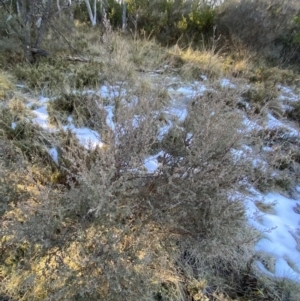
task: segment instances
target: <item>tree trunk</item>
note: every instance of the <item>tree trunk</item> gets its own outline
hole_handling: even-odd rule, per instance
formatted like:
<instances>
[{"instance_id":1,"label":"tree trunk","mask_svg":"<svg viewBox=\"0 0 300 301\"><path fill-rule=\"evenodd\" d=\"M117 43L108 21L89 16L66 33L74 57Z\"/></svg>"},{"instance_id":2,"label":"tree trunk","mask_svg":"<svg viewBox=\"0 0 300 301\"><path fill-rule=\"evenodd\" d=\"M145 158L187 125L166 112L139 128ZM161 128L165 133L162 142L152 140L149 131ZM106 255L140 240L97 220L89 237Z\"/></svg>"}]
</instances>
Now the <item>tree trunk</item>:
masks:
<instances>
[{"instance_id":1,"label":"tree trunk","mask_svg":"<svg viewBox=\"0 0 300 301\"><path fill-rule=\"evenodd\" d=\"M126 29L126 4L124 0L122 0L122 30L125 31Z\"/></svg>"},{"instance_id":2,"label":"tree trunk","mask_svg":"<svg viewBox=\"0 0 300 301\"><path fill-rule=\"evenodd\" d=\"M36 40L34 47L35 48L40 48L40 45L42 41L46 27L46 25L48 22L50 11L52 4L52 0L48 0L43 10L42 16L41 19L41 24L38 30L38 32Z\"/></svg>"},{"instance_id":3,"label":"tree trunk","mask_svg":"<svg viewBox=\"0 0 300 301\"><path fill-rule=\"evenodd\" d=\"M103 9L104 11L103 0L100 0L100 11L101 23L102 23L104 15L104 12Z\"/></svg>"},{"instance_id":4,"label":"tree trunk","mask_svg":"<svg viewBox=\"0 0 300 301\"><path fill-rule=\"evenodd\" d=\"M94 0L94 14L93 14L89 0L85 0L85 1L87 8L89 16L92 26L95 26L96 24L97 19L96 12L96 1L98 0Z\"/></svg>"},{"instance_id":5,"label":"tree trunk","mask_svg":"<svg viewBox=\"0 0 300 301\"><path fill-rule=\"evenodd\" d=\"M18 17L21 18L20 6L19 1L20 0L17 0L16 3L16 8Z\"/></svg>"},{"instance_id":6,"label":"tree trunk","mask_svg":"<svg viewBox=\"0 0 300 301\"><path fill-rule=\"evenodd\" d=\"M33 60L33 59L31 51L31 27L32 19L33 3L29 0L20 0L19 2L19 6L21 18L21 21L23 25L23 29L22 30L24 52L26 59L30 62L34 61Z\"/></svg>"}]
</instances>

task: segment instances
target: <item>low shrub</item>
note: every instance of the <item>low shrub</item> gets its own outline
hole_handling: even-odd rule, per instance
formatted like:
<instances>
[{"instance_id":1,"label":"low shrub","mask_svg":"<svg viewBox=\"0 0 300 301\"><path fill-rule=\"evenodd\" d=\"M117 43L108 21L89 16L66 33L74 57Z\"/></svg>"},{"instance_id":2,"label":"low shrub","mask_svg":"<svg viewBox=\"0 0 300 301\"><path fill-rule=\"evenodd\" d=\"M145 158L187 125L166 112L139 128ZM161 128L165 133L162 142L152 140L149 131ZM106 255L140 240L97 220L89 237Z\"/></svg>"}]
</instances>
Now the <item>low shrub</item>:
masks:
<instances>
[{"instance_id":1,"label":"low shrub","mask_svg":"<svg viewBox=\"0 0 300 301\"><path fill-rule=\"evenodd\" d=\"M300 125L300 101L296 101L298 102L294 102L290 103L291 109L287 111L287 117L298 122Z\"/></svg>"},{"instance_id":2,"label":"low shrub","mask_svg":"<svg viewBox=\"0 0 300 301\"><path fill-rule=\"evenodd\" d=\"M10 238L1 244L2 252L1 265L10 271L4 270L5 281L1 292L16 300L22 297L25 301L34 298L38 300L62 299L77 300L120 300L120 288L122 292L122 299L135 300L165 299L170 300L184 300L193 294L192 283L204 279L232 294L226 287L234 285L232 281L224 283L225 275L237 278L251 260L252 236L245 217L242 201L231 197L229 191L234 192L239 181L243 180L246 161L232 159L231 148L238 144L243 134L235 129L240 128L240 117L232 110L227 109L222 95L215 94L211 97L196 98L190 105L188 118L183 122L173 120L174 126L161 142L157 139L159 119L158 111L163 105L159 98L140 97L138 105L133 106L124 104L115 110L115 131L108 135L107 148L95 148L92 163L87 161L88 152L84 149L70 146L62 149L62 162L69 162L64 168L77 173L68 173L67 182L58 189L50 185L41 186L35 203L15 204L20 217L5 220L6 226L1 230L4 235ZM153 144L160 153L159 166L156 172L151 173L145 169L144 163L153 151ZM10 258L12 254L8 250L21 248L26 243L26 248L15 260L24 262L17 273ZM13 214L15 208L5 214Z\"/></svg>"},{"instance_id":3,"label":"low shrub","mask_svg":"<svg viewBox=\"0 0 300 301\"><path fill-rule=\"evenodd\" d=\"M265 114L266 110L266 109L270 109L275 112L275 114L280 116L284 114L281 107L277 100L278 94L277 88L275 86L271 86L266 83L261 83L263 84L257 84L251 87L246 91L242 93L242 95L243 99L250 103L252 107L255 114L260 114L264 112Z\"/></svg>"},{"instance_id":4,"label":"low shrub","mask_svg":"<svg viewBox=\"0 0 300 301\"><path fill-rule=\"evenodd\" d=\"M11 76L6 73L2 72L0 72L0 101L6 100L10 95L11 94L12 94L14 86L13 81Z\"/></svg>"},{"instance_id":5,"label":"low shrub","mask_svg":"<svg viewBox=\"0 0 300 301\"><path fill-rule=\"evenodd\" d=\"M101 131L102 125L105 121L105 113L100 108L100 103L99 98L97 95L86 93L73 93L59 96L52 100L48 104L48 110L50 121L55 124L68 124L68 117L72 117L72 121L75 126L82 127L87 127Z\"/></svg>"},{"instance_id":6,"label":"low shrub","mask_svg":"<svg viewBox=\"0 0 300 301\"><path fill-rule=\"evenodd\" d=\"M26 83L27 87L31 89L35 92L42 93L47 96L56 95L60 93L66 93L71 91L74 89L93 88L99 86L103 79L100 74L101 68L101 64L95 63L84 63L72 64L65 59L51 58L50 60L46 59L38 64L32 65L25 64L16 66L14 69L14 73L18 80Z\"/></svg>"},{"instance_id":7,"label":"low shrub","mask_svg":"<svg viewBox=\"0 0 300 301\"><path fill-rule=\"evenodd\" d=\"M227 41L233 41L237 40L237 43L242 45L258 57L262 57L272 64L278 66L279 62L282 64L293 63L298 55L299 47L293 42L295 30L297 26L291 21L296 17L299 10L299 2L289 0L281 1L277 0L273 1L245 0L240 1L236 0L230 1L224 1L219 7L215 19L219 34L226 37Z\"/></svg>"}]
</instances>

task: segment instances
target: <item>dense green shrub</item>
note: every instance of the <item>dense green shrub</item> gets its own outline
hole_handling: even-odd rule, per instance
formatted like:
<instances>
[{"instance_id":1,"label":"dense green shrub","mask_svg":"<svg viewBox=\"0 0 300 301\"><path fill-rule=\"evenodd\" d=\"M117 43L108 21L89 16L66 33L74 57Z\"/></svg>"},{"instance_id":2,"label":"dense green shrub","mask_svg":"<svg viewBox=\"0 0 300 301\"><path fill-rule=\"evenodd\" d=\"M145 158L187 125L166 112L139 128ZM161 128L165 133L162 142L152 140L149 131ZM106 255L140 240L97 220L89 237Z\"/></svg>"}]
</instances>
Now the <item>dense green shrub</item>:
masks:
<instances>
[{"instance_id":1,"label":"dense green shrub","mask_svg":"<svg viewBox=\"0 0 300 301\"><path fill-rule=\"evenodd\" d=\"M204 37L212 36L214 20L214 14L215 10L207 4L201 4L197 1L186 2L181 0L177 1L169 1L165 0L161 1L128 1L128 20L131 21L128 26L133 30L138 30L139 32L143 32L148 36L156 37L159 41L165 45L175 44L180 39L186 43L194 41L196 43Z\"/></svg>"}]
</instances>

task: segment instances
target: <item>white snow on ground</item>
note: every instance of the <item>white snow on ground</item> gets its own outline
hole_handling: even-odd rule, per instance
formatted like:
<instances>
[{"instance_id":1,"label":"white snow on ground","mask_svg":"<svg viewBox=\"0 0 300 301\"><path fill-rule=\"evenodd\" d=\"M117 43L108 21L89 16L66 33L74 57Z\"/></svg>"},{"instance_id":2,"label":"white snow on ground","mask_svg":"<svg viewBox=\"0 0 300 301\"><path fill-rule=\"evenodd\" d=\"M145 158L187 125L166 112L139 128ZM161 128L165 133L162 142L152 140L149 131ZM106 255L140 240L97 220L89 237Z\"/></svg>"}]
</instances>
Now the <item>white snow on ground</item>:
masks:
<instances>
[{"instance_id":1,"label":"white snow on ground","mask_svg":"<svg viewBox=\"0 0 300 301\"><path fill-rule=\"evenodd\" d=\"M175 97L181 96L186 97L190 99L194 98L203 94L203 92L207 90L207 87L200 82L198 81L196 81L191 84L187 85L183 85L177 89L171 88L173 87L168 88L168 91L172 97L177 98Z\"/></svg>"},{"instance_id":2,"label":"white snow on ground","mask_svg":"<svg viewBox=\"0 0 300 301\"><path fill-rule=\"evenodd\" d=\"M105 145L101 142L101 138L100 136L97 132L92 130L88 128L77 128L71 123L68 125L63 127L64 130L71 130L72 134L73 132L81 144L82 145L87 149L93 149L97 147L102 147Z\"/></svg>"},{"instance_id":3,"label":"white snow on ground","mask_svg":"<svg viewBox=\"0 0 300 301\"><path fill-rule=\"evenodd\" d=\"M106 119L106 123L110 128L113 132L115 129L115 125L113 120L114 114L113 112L114 108L113 106L105 106L104 108L107 114Z\"/></svg>"},{"instance_id":4,"label":"white snow on ground","mask_svg":"<svg viewBox=\"0 0 300 301\"><path fill-rule=\"evenodd\" d=\"M46 105L35 110L33 110L33 112L36 116L32 121L40 126L45 129L49 129L48 114Z\"/></svg>"},{"instance_id":5,"label":"white snow on ground","mask_svg":"<svg viewBox=\"0 0 300 301\"><path fill-rule=\"evenodd\" d=\"M169 114L177 117L180 122L181 120L181 122L185 120L188 114L188 112L186 108L184 107L180 108L176 107L172 107L170 108L166 111L165 112Z\"/></svg>"},{"instance_id":6,"label":"white snow on ground","mask_svg":"<svg viewBox=\"0 0 300 301\"><path fill-rule=\"evenodd\" d=\"M267 115L268 120L267 123L267 129L274 130L283 129L287 131L289 132L284 136L291 137L296 137L300 135L300 133L295 129L279 120L273 116L269 113Z\"/></svg>"},{"instance_id":7,"label":"white snow on ground","mask_svg":"<svg viewBox=\"0 0 300 301\"><path fill-rule=\"evenodd\" d=\"M101 147L104 145L101 141L100 135L95 131L92 130L88 128L77 128L71 123L72 119L68 118L70 124L66 126L62 126L64 130L70 130L75 134L79 141L85 148L90 149L94 148L97 146ZM37 117L33 118L33 122L45 129L51 130L51 128L48 121L48 114L46 106L42 107L38 109L32 111L36 116Z\"/></svg>"},{"instance_id":8,"label":"white snow on ground","mask_svg":"<svg viewBox=\"0 0 300 301\"><path fill-rule=\"evenodd\" d=\"M164 155L164 153L165 152L161 151L157 154L149 157L144 160L144 166L147 170L148 172L153 173L159 168L160 164L158 161L158 159L159 157Z\"/></svg>"},{"instance_id":9,"label":"white snow on ground","mask_svg":"<svg viewBox=\"0 0 300 301\"><path fill-rule=\"evenodd\" d=\"M263 129L264 128L256 123L258 122L252 121L248 118L248 117L244 115L243 117L242 124L243 125L246 132L258 131Z\"/></svg>"},{"instance_id":10,"label":"white snow on ground","mask_svg":"<svg viewBox=\"0 0 300 301\"><path fill-rule=\"evenodd\" d=\"M245 202L249 219L249 223L258 230L263 233L263 237L257 244L255 250L266 253L276 257L274 271L268 271L261 262L257 262L259 268L271 275L281 278L283 277L300 282L300 214L297 214L294 210L297 205L297 201L286 197L278 193L273 193L263 194L252 188L251 190L252 196L246 198ZM271 207L270 213L260 211L259 206L256 206L257 202L261 202ZM300 198L298 202L300 205Z\"/></svg>"},{"instance_id":11,"label":"white snow on ground","mask_svg":"<svg viewBox=\"0 0 300 301\"><path fill-rule=\"evenodd\" d=\"M50 99L50 98L42 96L39 97L39 102L42 103L47 103Z\"/></svg>"},{"instance_id":12,"label":"white snow on ground","mask_svg":"<svg viewBox=\"0 0 300 301\"><path fill-rule=\"evenodd\" d=\"M231 80L229 80L225 78L223 78L220 82L222 88L226 88L225 87L234 89L235 88L237 87L229 81Z\"/></svg>"},{"instance_id":13,"label":"white snow on ground","mask_svg":"<svg viewBox=\"0 0 300 301\"><path fill-rule=\"evenodd\" d=\"M266 152L272 152L273 150L273 148L268 146L264 146L263 148L262 146L262 150Z\"/></svg>"},{"instance_id":14,"label":"white snow on ground","mask_svg":"<svg viewBox=\"0 0 300 301\"><path fill-rule=\"evenodd\" d=\"M48 150L49 155L50 155L53 160L57 165L59 164L58 161L58 153L56 148L54 147L52 147L52 148Z\"/></svg>"},{"instance_id":15,"label":"white snow on ground","mask_svg":"<svg viewBox=\"0 0 300 301\"><path fill-rule=\"evenodd\" d=\"M125 96L126 94L126 90L122 88L119 87L121 86L109 86L103 85L103 87L102 85L97 93L101 96L101 97L109 99L115 98L121 96Z\"/></svg>"},{"instance_id":16,"label":"white snow on ground","mask_svg":"<svg viewBox=\"0 0 300 301\"><path fill-rule=\"evenodd\" d=\"M296 95L293 90L289 87L281 85L278 85L278 89L281 93L280 97L279 95L279 100L288 100L290 102L294 102L300 100L300 99L299 95Z\"/></svg>"}]
</instances>

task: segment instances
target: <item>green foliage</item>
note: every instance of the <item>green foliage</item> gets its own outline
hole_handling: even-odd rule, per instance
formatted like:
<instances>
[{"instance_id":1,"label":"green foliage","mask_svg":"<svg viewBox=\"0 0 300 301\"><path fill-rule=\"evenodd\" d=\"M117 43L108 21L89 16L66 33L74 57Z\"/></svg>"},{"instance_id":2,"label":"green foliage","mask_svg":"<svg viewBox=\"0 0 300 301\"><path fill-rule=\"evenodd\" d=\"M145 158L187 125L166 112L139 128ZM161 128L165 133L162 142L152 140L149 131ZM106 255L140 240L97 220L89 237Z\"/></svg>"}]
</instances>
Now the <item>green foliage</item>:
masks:
<instances>
[{"instance_id":1,"label":"green foliage","mask_svg":"<svg viewBox=\"0 0 300 301\"><path fill-rule=\"evenodd\" d=\"M13 14L11 15L6 11L2 8L0 8L0 67L5 68L9 65L12 65L19 62L23 59L23 53L22 44L20 39L21 29L20 24L18 23L16 15Z\"/></svg>"},{"instance_id":2,"label":"green foliage","mask_svg":"<svg viewBox=\"0 0 300 301\"><path fill-rule=\"evenodd\" d=\"M294 18L294 20L293 20L296 27L295 30L296 32L294 34L294 41L296 44L300 44L300 12L298 12L296 16Z\"/></svg>"},{"instance_id":3,"label":"green foliage","mask_svg":"<svg viewBox=\"0 0 300 301\"><path fill-rule=\"evenodd\" d=\"M129 22L129 26L132 31L138 31L143 33L147 36L156 37L163 45L168 45L176 43L180 39L186 42L190 42L194 41L196 43L204 37L207 38L211 36L214 22L215 10L207 4L199 5L198 1L193 1L187 2L182 0L176 1L162 0L164 1L156 1L132 0L127 2L127 9Z\"/></svg>"},{"instance_id":4,"label":"green foliage","mask_svg":"<svg viewBox=\"0 0 300 301\"><path fill-rule=\"evenodd\" d=\"M269 84L265 82L261 84L257 84L249 89L243 93L242 92L242 97L247 101L252 104L253 109L255 114L260 114L265 112L267 108L273 109L273 110L277 115L281 115L282 113L280 106L276 100L278 96L278 92L274 87L274 86Z\"/></svg>"},{"instance_id":5,"label":"green foliage","mask_svg":"<svg viewBox=\"0 0 300 301\"><path fill-rule=\"evenodd\" d=\"M114 0L109 0L107 4L107 12L108 18L110 21L111 25L115 27L116 28L121 27L122 23L122 8L120 2L118 2Z\"/></svg>"},{"instance_id":6,"label":"green foliage","mask_svg":"<svg viewBox=\"0 0 300 301\"><path fill-rule=\"evenodd\" d=\"M29 88L35 91L43 91L44 95L54 95L61 92L64 93L70 91L70 89L80 89L97 87L103 80L100 75L101 64L97 63L93 63L73 64L65 60L57 58L51 58L53 59L41 61L39 64L31 65L26 64L15 66L14 72L17 78L22 81L25 81Z\"/></svg>"},{"instance_id":7,"label":"green foliage","mask_svg":"<svg viewBox=\"0 0 300 301\"><path fill-rule=\"evenodd\" d=\"M55 124L68 124L67 118L72 116L73 122L76 126L83 127L87 127L101 131L103 122L105 119L105 113L99 108L99 104L97 100L98 97L92 94L87 94L74 93L72 94L65 94L58 97L48 103L48 110L50 121Z\"/></svg>"},{"instance_id":8,"label":"green foliage","mask_svg":"<svg viewBox=\"0 0 300 301\"><path fill-rule=\"evenodd\" d=\"M298 102L293 102L290 104L291 108L288 112L287 114L289 118L296 121L300 124L300 101L296 101Z\"/></svg>"},{"instance_id":9,"label":"green foliage","mask_svg":"<svg viewBox=\"0 0 300 301\"><path fill-rule=\"evenodd\" d=\"M189 15L189 19L187 31L195 34L196 32L204 34L208 34L212 35L212 30L214 23L215 12L214 9L207 5L204 6L199 8L198 9L194 8Z\"/></svg>"}]
</instances>

